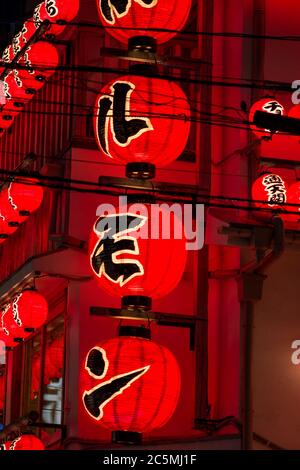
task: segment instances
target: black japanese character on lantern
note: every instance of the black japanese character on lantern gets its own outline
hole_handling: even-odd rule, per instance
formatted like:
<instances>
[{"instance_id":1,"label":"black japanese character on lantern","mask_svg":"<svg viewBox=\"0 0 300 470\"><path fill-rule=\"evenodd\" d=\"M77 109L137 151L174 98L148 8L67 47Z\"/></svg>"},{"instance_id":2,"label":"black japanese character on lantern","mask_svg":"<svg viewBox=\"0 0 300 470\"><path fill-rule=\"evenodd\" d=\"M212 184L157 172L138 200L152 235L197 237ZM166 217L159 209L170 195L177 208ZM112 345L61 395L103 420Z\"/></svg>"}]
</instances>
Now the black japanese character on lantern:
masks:
<instances>
[{"instance_id":1,"label":"black japanese character on lantern","mask_svg":"<svg viewBox=\"0 0 300 470\"><path fill-rule=\"evenodd\" d=\"M104 153L110 156L109 147L109 131L111 131L114 140L119 146L126 147L132 140L137 138L143 133L154 129L149 118L132 117L130 113L130 96L136 86L129 82L116 81L111 87L112 95L104 95L99 98L98 103L97 131L100 145Z\"/></svg>"},{"instance_id":2,"label":"black japanese character on lantern","mask_svg":"<svg viewBox=\"0 0 300 470\"><path fill-rule=\"evenodd\" d=\"M265 186L265 190L268 194L268 200L271 204L268 205L271 206L275 204L282 204L287 202L286 191L285 185L283 180L282 179L279 175L272 174L267 176L263 179L263 185Z\"/></svg>"},{"instance_id":3,"label":"black japanese character on lantern","mask_svg":"<svg viewBox=\"0 0 300 470\"><path fill-rule=\"evenodd\" d=\"M102 383L88 391L84 392L82 397L83 403L88 413L97 420L101 419L103 415L103 409L105 405L115 397L120 394L141 376L147 372L150 367L149 365L123 374L112 378L108 381ZM94 347L88 354L85 367L89 375L96 379L102 379L107 373L109 365L104 348Z\"/></svg>"},{"instance_id":4,"label":"black japanese character on lantern","mask_svg":"<svg viewBox=\"0 0 300 470\"><path fill-rule=\"evenodd\" d=\"M283 112L283 106L279 103L276 101L270 101L264 105L263 108L263 109L269 113L278 114L282 114Z\"/></svg>"},{"instance_id":5,"label":"black japanese character on lantern","mask_svg":"<svg viewBox=\"0 0 300 470\"><path fill-rule=\"evenodd\" d=\"M147 219L141 216L126 214L118 214L116 215L100 217L95 225L94 231L100 238L91 256L91 265L96 274L100 277L103 275L114 283L119 283L121 287L136 276L140 276L144 274L144 270L143 266L138 260L130 259L123 259L119 260L117 257L123 254L130 254L139 255L139 250L137 238L126 235L130 232L135 231L144 225Z\"/></svg>"},{"instance_id":6,"label":"black japanese character on lantern","mask_svg":"<svg viewBox=\"0 0 300 470\"><path fill-rule=\"evenodd\" d=\"M56 5L56 1L54 0L46 0L45 5L46 10L49 16L52 17L56 16L58 13L58 9Z\"/></svg>"},{"instance_id":7,"label":"black japanese character on lantern","mask_svg":"<svg viewBox=\"0 0 300 470\"><path fill-rule=\"evenodd\" d=\"M113 24L115 23L115 17L120 18L126 15L129 11L132 5L132 0L99 0L100 11L107 22ZM137 3L143 7L147 8L151 8L157 5L158 0L133 0Z\"/></svg>"}]
</instances>

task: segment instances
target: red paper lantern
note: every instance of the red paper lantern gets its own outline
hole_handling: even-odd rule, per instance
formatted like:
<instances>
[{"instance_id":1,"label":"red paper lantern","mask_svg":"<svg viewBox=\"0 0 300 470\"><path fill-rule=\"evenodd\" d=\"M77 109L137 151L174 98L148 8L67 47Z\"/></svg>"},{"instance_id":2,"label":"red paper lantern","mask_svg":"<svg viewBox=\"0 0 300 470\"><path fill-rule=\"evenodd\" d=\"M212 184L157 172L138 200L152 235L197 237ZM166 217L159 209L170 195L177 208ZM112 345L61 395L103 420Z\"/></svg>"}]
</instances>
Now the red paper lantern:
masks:
<instances>
[{"instance_id":1,"label":"red paper lantern","mask_svg":"<svg viewBox=\"0 0 300 470\"><path fill-rule=\"evenodd\" d=\"M37 25L41 22L47 20L51 22L49 28L46 32L47 35L58 35L62 33L66 26L59 24L55 24L58 22L69 22L73 20L77 15L79 10L79 0L46 0L41 4L37 6L34 12L33 17Z\"/></svg>"},{"instance_id":2,"label":"red paper lantern","mask_svg":"<svg viewBox=\"0 0 300 470\"><path fill-rule=\"evenodd\" d=\"M174 412L179 398L181 380L179 366L173 354L165 347L145 338L132 336L120 336L96 346L88 352L81 376L82 399L84 408L92 420L115 432L115 440L119 432L134 433L136 438L142 433L161 427L170 419Z\"/></svg>"},{"instance_id":3,"label":"red paper lantern","mask_svg":"<svg viewBox=\"0 0 300 470\"><path fill-rule=\"evenodd\" d=\"M259 177L254 183L252 187L252 198L256 207L264 209L285 210L287 208L283 206L287 201L287 185L284 179L278 174L266 173Z\"/></svg>"},{"instance_id":4,"label":"red paper lantern","mask_svg":"<svg viewBox=\"0 0 300 470\"><path fill-rule=\"evenodd\" d=\"M41 440L36 437L37 436L31 435L21 435L21 436L12 441L9 447L9 450L14 450L18 451L23 450L32 451L41 450L45 450L45 447Z\"/></svg>"},{"instance_id":5,"label":"red paper lantern","mask_svg":"<svg viewBox=\"0 0 300 470\"><path fill-rule=\"evenodd\" d=\"M96 222L91 236L89 245L91 266L100 286L111 295L117 297L137 297L141 296L155 299L167 295L179 282L184 271L187 257L186 244L182 223L176 215L162 206L137 204L129 207L127 211L117 210L115 214L101 216Z\"/></svg>"},{"instance_id":6,"label":"red paper lantern","mask_svg":"<svg viewBox=\"0 0 300 470\"><path fill-rule=\"evenodd\" d=\"M24 329L28 331L35 330L39 328L44 324L47 319L48 313L48 305L46 300L44 296L37 291L33 289L28 289L20 293L13 299L12 306L13 314L16 322Z\"/></svg>"},{"instance_id":7,"label":"red paper lantern","mask_svg":"<svg viewBox=\"0 0 300 470\"><path fill-rule=\"evenodd\" d=\"M0 203L0 207L4 216L5 216L8 221L16 221L23 222L24 218L37 210L42 203L44 191L42 187L37 184L38 180L26 178L22 184L22 182L13 182L1 192ZM21 181L21 179L17 180Z\"/></svg>"},{"instance_id":8,"label":"red paper lantern","mask_svg":"<svg viewBox=\"0 0 300 470\"><path fill-rule=\"evenodd\" d=\"M190 130L190 107L186 96L180 87L174 83L160 79L134 76L124 76L104 86L97 98L95 108L94 129L98 144L102 153L117 163L129 164L137 162L161 166L166 166L180 156L186 145Z\"/></svg>"},{"instance_id":9,"label":"red paper lantern","mask_svg":"<svg viewBox=\"0 0 300 470\"><path fill-rule=\"evenodd\" d=\"M249 115L249 119L250 123L254 123L254 116L256 111L260 111L268 113L284 115L285 111L283 105L274 98L270 97L266 97L254 103L250 110ZM267 138L271 138L273 132L267 129L261 129L257 127L253 124L251 124L250 127L254 134L260 138L264 137Z\"/></svg>"},{"instance_id":10,"label":"red paper lantern","mask_svg":"<svg viewBox=\"0 0 300 470\"><path fill-rule=\"evenodd\" d=\"M8 109L13 111L18 112L23 108L25 104L29 102L33 98L33 93L30 93L30 90L26 90L23 86L23 82L20 79L17 71L13 71L8 74L4 80L4 89L5 97L8 103Z\"/></svg>"},{"instance_id":11,"label":"red paper lantern","mask_svg":"<svg viewBox=\"0 0 300 470\"><path fill-rule=\"evenodd\" d=\"M38 89L42 87L45 80L49 78L54 74L59 62L59 57L58 52L55 46L45 41L39 41L29 46L20 61L20 65L26 66L26 69L19 69L19 75L20 79L26 88Z\"/></svg>"},{"instance_id":12,"label":"red paper lantern","mask_svg":"<svg viewBox=\"0 0 300 470\"><path fill-rule=\"evenodd\" d=\"M100 19L103 24L111 35L123 43L127 43L130 38L137 36L151 36L159 43L167 42L182 30L188 18L193 0L173 0L171 3L170 0L130 0L126 1L106 0L96 0ZM160 29L166 29L170 31L157 31Z\"/></svg>"}]
</instances>

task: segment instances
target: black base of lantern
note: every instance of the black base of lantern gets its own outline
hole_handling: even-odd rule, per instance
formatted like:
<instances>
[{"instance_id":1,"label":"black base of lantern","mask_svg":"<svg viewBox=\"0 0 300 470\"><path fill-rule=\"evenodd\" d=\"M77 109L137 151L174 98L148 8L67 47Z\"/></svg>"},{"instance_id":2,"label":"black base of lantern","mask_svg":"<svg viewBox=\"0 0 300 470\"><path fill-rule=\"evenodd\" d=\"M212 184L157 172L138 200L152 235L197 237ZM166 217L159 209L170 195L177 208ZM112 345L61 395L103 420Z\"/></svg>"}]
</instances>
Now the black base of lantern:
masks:
<instances>
[{"instance_id":1,"label":"black base of lantern","mask_svg":"<svg viewBox=\"0 0 300 470\"><path fill-rule=\"evenodd\" d=\"M24 342L24 338L21 338L17 337L19 338L14 338L13 341L17 343L23 343Z\"/></svg>"},{"instance_id":2,"label":"black base of lantern","mask_svg":"<svg viewBox=\"0 0 300 470\"><path fill-rule=\"evenodd\" d=\"M20 212L19 210L19 215L23 217L29 217L30 215L30 211L25 210L21 210Z\"/></svg>"},{"instance_id":3,"label":"black base of lantern","mask_svg":"<svg viewBox=\"0 0 300 470\"><path fill-rule=\"evenodd\" d=\"M0 239L6 239L10 236L7 234L1 233L0 235Z\"/></svg>"},{"instance_id":4,"label":"black base of lantern","mask_svg":"<svg viewBox=\"0 0 300 470\"><path fill-rule=\"evenodd\" d=\"M129 444L134 445L143 443L142 442L142 433L127 431L113 431L112 434L112 442L114 443L125 444Z\"/></svg>"},{"instance_id":5,"label":"black base of lantern","mask_svg":"<svg viewBox=\"0 0 300 470\"><path fill-rule=\"evenodd\" d=\"M147 339L151 339L151 333L150 329L143 326L124 325L119 327L119 336L130 336L134 337Z\"/></svg>"},{"instance_id":6,"label":"black base of lantern","mask_svg":"<svg viewBox=\"0 0 300 470\"><path fill-rule=\"evenodd\" d=\"M27 333L31 333L35 332L35 328L31 328L27 327L29 328L24 328L24 331Z\"/></svg>"},{"instance_id":7,"label":"black base of lantern","mask_svg":"<svg viewBox=\"0 0 300 470\"><path fill-rule=\"evenodd\" d=\"M155 167L153 164L142 162L135 162L133 163L128 163L126 166L126 175L128 178L137 179L147 180L148 179L153 179L155 176Z\"/></svg>"},{"instance_id":8,"label":"black base of lantern","mask_svg":"<svg viewBox=\"0 0 300 470\"><path fill-rule=\"evenodd\" d=\"M149 36L134 36L128 40L128 49L130 52L135 51L139 51L151 53L156 53L157 51L157 42L153 37Z\"/></svg>"},{"instance_id":9,"label":"black base of lantern","mask_svg":"<svg viewBox=\"0 0 300 470\"><path fill-rule=\"evenodd\" d=\"M150 297L144 296L125 296L123 297L122 298L122 308L125 309L137 309L135 308L142 309L147 311L151 310L152 306L152 300Z\"/></svg>"},{"instance_id":10,"label":"black base of lantern","mask_svg":"<svg viewBox=\"0 0 300 470\"><path fill-rule=\"evenodd\" d=\"M10 221L9 223L8 221L8 226L11 227L18 227L19 226L19 222L14 221Z\"/></svg>"}]
</instances>

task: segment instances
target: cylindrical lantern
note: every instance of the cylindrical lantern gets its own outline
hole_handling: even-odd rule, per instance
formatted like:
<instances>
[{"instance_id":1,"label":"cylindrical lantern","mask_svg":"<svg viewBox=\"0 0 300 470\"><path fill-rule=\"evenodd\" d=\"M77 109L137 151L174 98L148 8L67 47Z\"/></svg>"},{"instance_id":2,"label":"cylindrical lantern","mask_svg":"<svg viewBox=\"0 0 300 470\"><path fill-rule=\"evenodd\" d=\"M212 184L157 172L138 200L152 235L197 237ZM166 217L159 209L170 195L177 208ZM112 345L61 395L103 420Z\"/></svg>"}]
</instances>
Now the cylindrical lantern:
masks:
<instances>
[{"instance_id":1,"label":"cylindrical lantern","mask_svg":"<svg viewBox=\"0 0 300 470\"><path fill-rule=\"evenodd\" d=\"M143 298L150 309L151 299L156 299L166 295L177 286L184 271L187 257L186 242L183 226L179 217L165 207L154 204L134 204L126 210L117 210L113 213L99 217L94 226L89 245L91 267L98 281L100 287L114 297L122 297L123 306L139 305L138 298Z\"/></svg>"},{"instance_id":2,"label":"cylindrical lantern","mask_svg":"<svg viewBox=\"0 0 300 470\"><path fill-rule=\"evenodd\" d=\"M59 57L57 49L55 46L45 41L39 41L28 47L23 56L20 60L20 64L27 67L24 69L19 69L19 76L25 87L30 88L38 89L43 86L43 82L54 74L59 62Z\"/></svg>"},{"instance_id":3,"label":"cylindrical lantern","mask_svg":"<svg viewBox=\"0 0 300 470\"><path fill-rule=\"evenodd\" d=\"M192 4L192 0L162 0L136 0L118 1L96 0L100 19L102 23L110 34L118 40L127 44L128 40L134 37L143 36L154 38L159 43L167 42L182 30L188 18Z\"/></svg>"},{"instance_id":4,"label":"cylindrical lantern","mask_svg":"<svg viewBox=\"0 0 300 470\"><path fill-rule=\"evenodd\" d=\"M66 26L62 23L66 22L67 23L71 21L77 16L79 9L79 0L45 0L42 4L38 5L35 10L33 16L37 25L40 21L44 21L46 20L50 21L50 26L45 35L58 35L62 33Z\"/></svg>"},{"instance_id":5,"label":"cylindrical lantern","mask_svg":"<svg viewBox=\"0 0 300 470\"><path fill-rule=\"evenodd\" d=\"M33 289L27 289L18 294L13 300L12 305L13 315L16 322L27 332L31 332L39 328L44 324L47 319L48 313L48 305L46 300L44 296L40 294L37 290Z\"/></svg>"},{"instance_id":6,"label":"cylindrical lantern","mask_svg":"<svg viewBox=\"0 0 300 470\"><path fill-rule=\"evenodd\" d=\"M9 447L9 450L15 450L19 451L22 450L32 451L41 450L45 450L45 447L42 441L35 436L30 434L24 434L12 441Z\"/></svg>"},{"instance_id":7,"label":"cylindrical lantern","mask_svg":"<svg viewBox=\"0 0 300 470\"><path fill-rule=\"evenodd\" d=\"M186 95L178 85L170 81L149 77L125 76L119 78L104 86L96 101L95 108L94 129L99 147L103 154L117 163L127 164L129 176L143 177L139 171L139 167L166 166L178 158L185 148L190 133L190 107Z\"/></svg>"},{"instance_id":8,"label":"cylindrical lantern","mask_svg":"<svg viewBox=\"0 0 300 470\"><path fill-rule=\"evenodd\" d=\"M284 179L280 175L271 173L266 173L256 179L252 187L252 198L256 207L267 210L273 209L276 210L286 210L285 205L287 201L287 185Z\"/></svg>"},{"instance_id":9,"label":"cylindrical lantern","mask_svg":"<svg viewBox=\"0 0 300 470\"><path fill-rule=\"evenodd\" d=\"M265 129L261 129L257 127L253 124L256 111L260 111L268 113L284 115L285 113L283 105L274 98L270 97L266 97L253 104L250 110L249 115L249 120L251 124L250 127L254 134L261 138L266 138L270 139L273 133L271 130Z\"/></svg>"},{"instance_id":10,"label":"cylindrical lantern","mask_svg":"<svg viewBox=\"0 0 300 470\"><path fill-rule=\"evenodd\" d=\"M179 366L174 356L167 348L143 337L132 336L129 327L121 329L120 334L127 334L107 341L92 348L87 354L81 375L81 386L83 406L91 419L112 431L114 441L120 441L133 442L140 441L143 433L163 426L172 416L176 408L179 396L181 380Z\"/></svg>"}]
</instances>

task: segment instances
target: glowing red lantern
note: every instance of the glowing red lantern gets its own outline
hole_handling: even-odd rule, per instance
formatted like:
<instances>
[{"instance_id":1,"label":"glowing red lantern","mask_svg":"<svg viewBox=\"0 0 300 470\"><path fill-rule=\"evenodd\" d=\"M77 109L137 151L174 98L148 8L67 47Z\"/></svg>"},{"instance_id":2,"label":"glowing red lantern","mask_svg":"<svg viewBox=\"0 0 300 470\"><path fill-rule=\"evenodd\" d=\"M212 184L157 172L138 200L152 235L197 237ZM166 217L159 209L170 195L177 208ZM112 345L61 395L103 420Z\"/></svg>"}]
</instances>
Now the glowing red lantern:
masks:
<instances>
[{"instance_id":1,"label":"glowing red lantern","mask_svg":"<svg viewBox=\"0 0 300 470\"><path fill-rule=\"evenodd\" d=\"M27 435L24 434L12 441L9 447L9 450L17 450L15 451L26 450L32 451L39 450L45 450L45 447L41 440L36 437L37 436L26 434Z\"/></svg>"},{"instance_id":2,"label":"glowing red lantern","mask_svg":"<svg viewBox=\"0 0 300 470\"><path fill-rule=\"evenodd\" d=\"M169 164L181 155L186 145L190 130L190 107L186 96L182 90L177 84L157 78L132 76L123 76L105 86L97 98L95 108L94 129L98 144L102 153L117 163L128 164L137 168L140 164L164 166Z\"/></svg>"},{"instance_id":3,"label":"glowing red lantern","mask_svg":"<svg viewBox=\"0 0 300 470\"><path fill-rule=\"evenodd\" d=\"M91 266L100 286L112 296L123 297L122 301L124 306L132 305L131 302L138 298L143 298L147 305L151 303L151 298L155 299L167 295L178 284L184 271L187 257L186 246L186 240L182 224L178 217L171 211L162 206L134 204L125 211L120 210L112 214L101 216L96 222L90 240L90 260Z\"/></svg>"},{"instance_id":4,"label":"glowing red lantern","mask_svg":"<svg viewBox=\"0 0 300 470\"><path fill-rule=\"evenodd\" d=\"M13 71L8 74L4 80L4 91L6 99L8 102L8 109L17 112L19 112L30 99L32 98L33 94L30 89L24 89L22 81L19 78L18 71Z\"/></svg>"},{"instance_id":5,"label":"glowing red lantern","mask_svg":"<svg viewBox=\"0 0 300 470\"><path fill-rule=\"evenodd\" d=\"M38 89L42 87L44 82L54 74L59 62L59 57L58 52L55 46L45 41L39 41L29 46L20 60L20 64L26 66L26 69L19 69L19 79L23 82L25 87L29 88Z\"/></svg>"},{"instance_id":6,"label":"glowing red lantern","mask_svg":"<svg viewBox=\"0 0 300 470\"><path fill-rule=\"evenodd\" d=\"M73 20L77 15L79 10L79 0L46 0L37 7L36 8L33 15L36 24L46 20L50 21L50 26L46 33L48 35L58 35L62 33L65 28L65 25L59 23L69 22Z\"/></svg>"},{"instance_id":7,"label":"glowing red lantern","mask_svg":"<svg viewBox=\"0 0 300 470\"><path fill-rule=\"evenodd\" d=\"M284 115L285 113L283 105L274 98L270 97L266 97L253 104L250 110L249 115L249 120L251 124L250 127L254 134L261 138L266 138L270 139L273 133L273 132L267 129L261 129L257 127L253 124L256 111L260 111L268 113Z\"/></svg>"},{"instance_id":8,"label":"glowing red lantern","mask_svg":"<svg viewBox=\"0 0 300 470\"><path fill-rule=\"evenodd\" d=\"M282 206L287 203L287 186L285 181L279 174L266 173L259 177L254 183L252 187L252 198L256 207L268 210L268 209L281 210L286 210L286 207Z\"/></svg>"},{"instance_id":9,"label":"glowing red lantern","mask_svg":"<svg viewBox=\"0 0 300 470\"><path fill-rule=\"evenodd\" d=\"M30 332L39 328L44 324L47 319L48 313L48 305L46 300L44 296L40 294L37 290L33 289L27 289L18 294L13 300L12 307L14 318L18 325L22 327L26 332Z\"/></svg>"},{"instance_id":10,"label":"glowing red lantern","mask_svg":"<svg viewBox=\"0 0 300 470\"><path fill-rule=\"evenodd\" d=\"M100 19L102 23L110 34L118 40L126 44L131 37L142 36L151 36L159 43L167 42L182 30L188 18L193 0L174 0L171 2L168 0L134 0L120 1L112 0L108 2L105 0L96 0ZM159 29L164 29L169 31L159 31Z\"/></svg>"},{"instance_id":11,"label":"glowing red lantern","mask_svg":"<svg viewBox=\"0 0 300 470\"><path fill-rule=\"evenodd\" d=\"M81 386L83 406L92 420L113 431L113 441L132 439L134 441L141 440L141 434L163 426L170 419L174 412L179 398L181 380L179 366L173 354L166 348L151 341L146 328L136 328L131 332L131 328L125 327L120 329L121 336L107 341L92 348L87 355L81 377ZM145 337L134 336L137 334Z\"/></svg>"},{"instance_id":12,"label":"glowing red lantern","mask_svg":"<svg viewBox=\"0 0 300 470\"><path fill-rule=\"evenodd\" d=\"M38 180L28 178L24 179L24 184L20 178L18 178L18 182L11 182L8 187L2 190L0 200L0 207L4 216L9 221L16 221L23 222L24 218L37 210L40 206L42 202L44 192L42 187L37 184Z\"/></svg>"}]
</instances>

